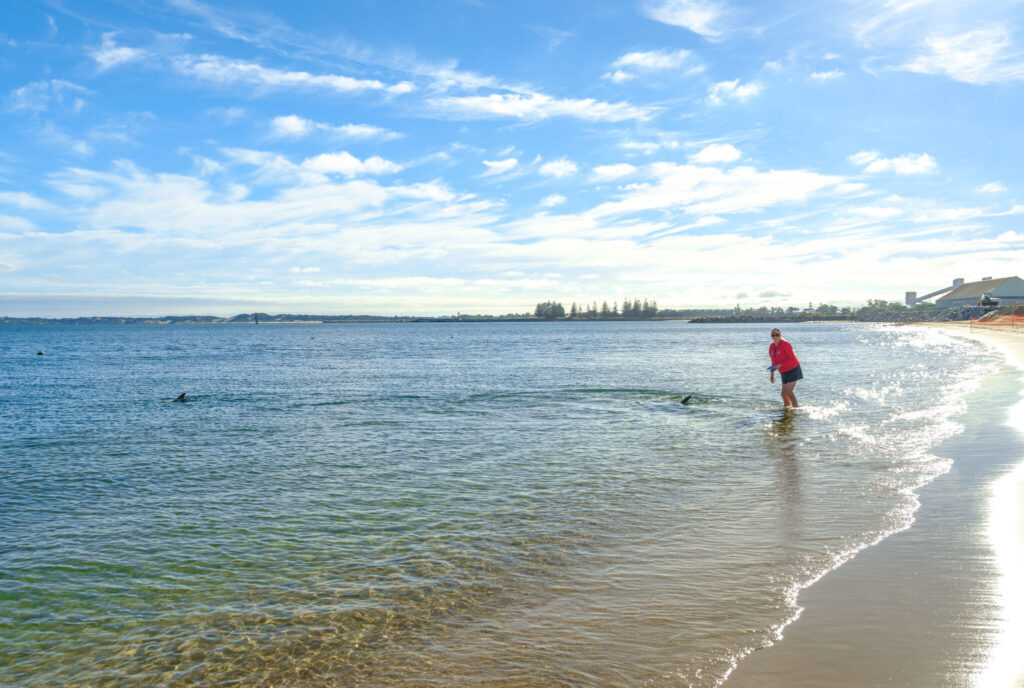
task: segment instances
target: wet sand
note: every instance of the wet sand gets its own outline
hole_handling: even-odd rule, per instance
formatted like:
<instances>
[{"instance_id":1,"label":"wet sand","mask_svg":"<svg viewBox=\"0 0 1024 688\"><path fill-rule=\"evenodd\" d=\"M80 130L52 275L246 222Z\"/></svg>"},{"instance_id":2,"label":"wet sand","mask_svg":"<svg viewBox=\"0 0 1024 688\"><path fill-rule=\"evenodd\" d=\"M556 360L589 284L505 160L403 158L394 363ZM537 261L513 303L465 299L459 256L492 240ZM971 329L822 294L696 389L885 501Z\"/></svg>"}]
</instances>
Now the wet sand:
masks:
<instances>
[{"instance_id":1,"label":"wet sand","mask_svg":"<svg viewBox=\"0 0 1024 688\"><path fill-rule=\"evenodd\" d=\"M921 504L911 527L866 550L801 593L798 603L805 609L798 620L783 630L782 640L745 658L725 683L726 688L789 688L831 686L982 687L1024 687L1024 596L1018 590L1024 573L1024 435L1009 426L1024 427L1021 375L1024 371L1024 332L969 329L965 324L933 325L953 335L973 338L1000 351L1005 359L968 399L968 412L957 419L966 430L935 447L932 453L955 460L950 471L918 491Z\"/></svg>"}]
</instances>

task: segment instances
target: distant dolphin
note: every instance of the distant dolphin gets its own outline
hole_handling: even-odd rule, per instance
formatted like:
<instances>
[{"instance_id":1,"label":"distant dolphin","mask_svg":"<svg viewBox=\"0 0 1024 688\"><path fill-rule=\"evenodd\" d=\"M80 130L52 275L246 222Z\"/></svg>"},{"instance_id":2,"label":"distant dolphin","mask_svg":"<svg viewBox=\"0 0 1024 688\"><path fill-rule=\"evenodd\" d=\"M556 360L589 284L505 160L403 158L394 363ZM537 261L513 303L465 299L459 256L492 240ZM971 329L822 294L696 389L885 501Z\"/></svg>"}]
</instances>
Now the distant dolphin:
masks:
<instances>
[{"instance_id":1,"label":"distant dolphin","mask_svg":"<svg viewBox=\"0 0 1024 688\"><path fill-rule=\"evenodd\" d=\"M680 404L684 405L688 403L689 400L691 399L692 395L687 395L687 396L683 398L680 402Z\"/></svg>"},{"instance_id":2,"label":"distant dolphin","mask_svg":"<svg viewBox=\"0 0 1024 688\"><path fill-rule=\"evenodd\" d=\"M181 395L171 401L175 402L186 402L186 393L182 393Z\"/></svg>"}]
</instances>

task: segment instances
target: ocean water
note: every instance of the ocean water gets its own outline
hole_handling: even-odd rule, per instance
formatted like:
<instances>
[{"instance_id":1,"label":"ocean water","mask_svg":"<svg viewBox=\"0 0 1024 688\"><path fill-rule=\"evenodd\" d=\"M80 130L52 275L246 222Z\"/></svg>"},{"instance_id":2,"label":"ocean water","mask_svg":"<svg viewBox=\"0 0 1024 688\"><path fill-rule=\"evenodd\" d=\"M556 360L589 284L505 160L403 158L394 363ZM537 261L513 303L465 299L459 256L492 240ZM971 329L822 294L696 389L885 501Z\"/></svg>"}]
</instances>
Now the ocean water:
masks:
<instances>
[{"instance_id":1,"label":"ocean water","mask_svg":"<svg viewBox=\"0 0 1024 688\"><path fill-rule=\"evenodd\" d=\"M778 386L768 383L768 325L701 325L676 322L0 327L0 685L479 686L719 686L747 653L771 643L799 613L797 593L863 548L912 523L916 489L950 468L929 449L958 431L964 400L996 353L924 328L850 324L789 325L783 329L803 363L799 411L782 412ZM188 403L167 403L186 391Z\"/></svg>"}]
</instances>

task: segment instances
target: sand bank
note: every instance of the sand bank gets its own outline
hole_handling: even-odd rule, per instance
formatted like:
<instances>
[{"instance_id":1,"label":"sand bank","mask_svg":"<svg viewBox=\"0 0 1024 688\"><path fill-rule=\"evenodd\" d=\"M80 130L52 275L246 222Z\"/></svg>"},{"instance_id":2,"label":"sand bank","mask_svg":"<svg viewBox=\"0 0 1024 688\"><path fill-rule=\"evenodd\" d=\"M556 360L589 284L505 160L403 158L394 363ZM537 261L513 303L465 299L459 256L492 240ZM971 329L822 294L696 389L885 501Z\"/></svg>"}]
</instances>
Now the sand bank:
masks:
<instances>
[{"instance_id":1,"label":"sand bank","mask_svg":"<svg viewBox=\"0 0 1024 688\"><path fill-rule=\"evenodd\" d=\"M778 643L746 657L726 683L726 688L826 686L887 686L1024 687L1024 597L1019 588L1024 576L1024 435L1014 428L1024 428L1022 381L1024 370L1024 331L984 330L953 323L933 325L949 334L972 338L1000 352L1005 359L968 399L968 412L958 419L965 431L937 446L932 453L954 459L952 470L919 490L921 506L909 528L858 554L854 559L802 592L798 601L805 611Z\"/></svg>"}]
</instances>

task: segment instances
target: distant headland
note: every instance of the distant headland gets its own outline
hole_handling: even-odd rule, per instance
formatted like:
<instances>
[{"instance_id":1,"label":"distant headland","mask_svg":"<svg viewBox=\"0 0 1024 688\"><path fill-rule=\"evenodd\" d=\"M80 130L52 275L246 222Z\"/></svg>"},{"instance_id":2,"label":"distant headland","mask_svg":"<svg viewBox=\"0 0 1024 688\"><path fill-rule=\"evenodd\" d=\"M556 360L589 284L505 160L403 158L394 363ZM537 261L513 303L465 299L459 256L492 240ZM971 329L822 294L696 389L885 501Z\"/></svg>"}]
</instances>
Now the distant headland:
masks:
<instances>
[{"instance_id":1,"label":"distant headland","mask_svg":"<svg viewBox=\"0 0 1024 688\"><path fill-rule=\"evenodd\" d=\"M896 302L872 300L862 307L839 307L828 304L808 304L808 308L790 307L771 307L719 309L660 309L655 301L625 299L622 304L605 302L580 305L573 302L568 310L559 301L546 301L537 304L533 312L496 315L458 313L439 316L274 314L260 312L224 317L205 315L181 315L149 317L91 316L58 318L38 317L0 317L0 325L95 325L274 324L318 323L326 324L379 323L515 322L685 320L696 323L795 322L830 321L900 322L955 321L980 317L994 308L968 306L941 308L929 303L919 303L912 307Z\"/></svg>"}]
</instances>

